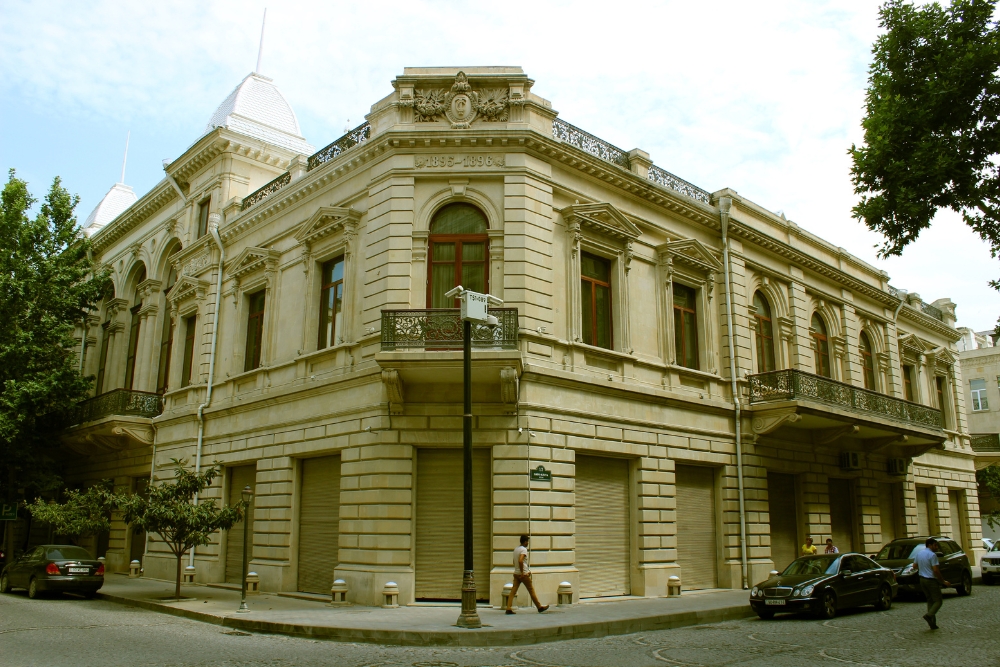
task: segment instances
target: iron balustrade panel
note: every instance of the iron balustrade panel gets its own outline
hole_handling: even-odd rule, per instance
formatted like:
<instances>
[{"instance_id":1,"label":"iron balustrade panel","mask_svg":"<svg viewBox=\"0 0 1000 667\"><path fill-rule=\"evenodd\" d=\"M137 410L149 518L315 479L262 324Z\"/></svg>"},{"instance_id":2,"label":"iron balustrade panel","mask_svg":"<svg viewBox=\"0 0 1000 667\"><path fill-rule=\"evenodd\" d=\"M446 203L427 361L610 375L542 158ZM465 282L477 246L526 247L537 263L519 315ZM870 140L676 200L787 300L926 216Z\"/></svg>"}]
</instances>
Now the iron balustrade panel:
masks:
<instances>
[{"instance_id":1,"label":"iron balustrade panel","mask_svg":"<svg viewBox=\"0 0 1000 667\"><path fill-rule=\"evenodd\" d=\"M553 137L561 140L601 159L621 167L627 170L631 169L629 157L627 152L562 120L556 119L553 123Z\"/></svg>"},{"instance_id":2,"label":"iron balustrade panel","mask_svg":"<svg viewBox=\"0 0 1000 667\"><path fill-rule=\"evenodd\" d=\"M694 185L655 165L651 165L648 174L647 178L654 183L706 204L710 204L710 194Z\"/></svg>"},{"instance_id":3,"label":"iron balustrade panel","mask_svg":"<svg viewBox=\"0 0 1000 667\"><path fill-rule=\"evenodd\" d=\"M422 309L418 310L383 310L381 321L381 350L388 351L413 349L426 350L463 350L463 326L459 309ZM495 327L472 323L472 347L479 350L488 349L511 350L517 349L518 313L516 308L488 309L488 312L499 320L499 326Z\"/></svg>"},{"instance_id":4,"label":"iron balustrade panel","mask_svg":"<svg viewBox=\"0 0 1000 667\"><path fill-rule=\"evenodd\" d=\"M344 152L351 148L368 140L371 135L371 128L369 123L365 122L347 133L309 157L306 169L310 171L336 158Z\"/></svg>"},{"instance_id":5,"label":"iron balustrade panel","mask_svg":"<svg viewBox=\"0 0 1000 667\"><path fill-rule=\"evenodd\" d=\"M748 377L750 388L750 403L754 404L778 401L803 399L815 401L861 413L871 414L918 426L943 430L943 418L940 410L857 387L807 372L790 369L752 375Z\"/></svg>"},{"instance_id":6,"label":"iron balustrade panel","mask_svg":"<svg viewBox=\"0 0 1000 667\"><path fill-rule=\"evenodd\" d=\"M123 415L153 418L162 413L162 397L158 394L154 393L121 389L116 389L78 403L71 420L75 424L98 420L110 416Z\"/></svg>"},{"instance_id":7,"label":"iron balustrade panel","mask_svg":"<svg viewBox=\"0 0 1000 667\"><path fill-rule=\"evenodd\" d=\"M264 200L277 191L289 184L291 180L290 172L285 172L243 199L241 205L241 211L244 211Z\"/></svg>"},{"instance_id":8,"label":"iron balustrade panel","mask_svg":"<svg viewBox=\"0 0 1000 667\"><path fill-rule=\"evenodd\" d=\"M979 452L1000 452L1000 434L973 434L971 437L971 446L974 451Z\"/></svg>"}]
</instances>

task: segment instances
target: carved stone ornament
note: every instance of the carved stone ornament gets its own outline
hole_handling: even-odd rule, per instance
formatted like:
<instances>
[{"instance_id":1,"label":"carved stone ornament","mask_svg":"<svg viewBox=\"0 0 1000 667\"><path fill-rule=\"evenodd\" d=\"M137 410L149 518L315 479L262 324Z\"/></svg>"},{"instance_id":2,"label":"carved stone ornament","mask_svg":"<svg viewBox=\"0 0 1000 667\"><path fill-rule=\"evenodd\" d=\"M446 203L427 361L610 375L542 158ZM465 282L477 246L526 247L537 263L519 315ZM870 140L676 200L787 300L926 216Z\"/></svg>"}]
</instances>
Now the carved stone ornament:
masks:
<instances>
[{"instance_id":1,"label":"carved stone ornament","mask_svg":"<svg viewBox=\"0 0 1000 667\"><path fill-rule=\"evenodd\" d=\"M450 90L446 91L442 89L416 90L413 108L415 122L433 122L443 117L449 121L453 129L467 129L477 117L481 116L484 120L492 122L507 122L510 104L508 89L493 89L473 90L464 72L459 72Z\"/></svg>"},{"instance_id":2,"label":"carved stone ornament","mask_svg":"<svg viewBox=\"0 0 1000 667\"><path fill-rule=\"evenodd\" d=\"M786 423L792 424L802 420L802 416L793 411L788 411L755 416L752 421L752 427L754 434L759 436L767 434L776 430Z\"/></svg>"},{"instance_id":3,"label":"carved stone ornament","mask_svg":"<svg viewBox=\"0 0 1000 667\"><path fill-rule=\"evenodd\" d=\"M401 414L403 411L404 397L404 392L402 379L397 369L384 369L381 374L382 383L385 387L391 414Z\"/></svg>"},{"instance_id":4,"label":"carved stone ornament","mask_svg":"<svg viewBox=\"0 0 1000 667\"><path fill-rule=\"evenodd\" d=\"M505 367L500 370L501 392L501 398L505 408L508 413L513 413L516 409L518 398L519 382L516 369L512 367Z\"/></svg>"}]
</instances>

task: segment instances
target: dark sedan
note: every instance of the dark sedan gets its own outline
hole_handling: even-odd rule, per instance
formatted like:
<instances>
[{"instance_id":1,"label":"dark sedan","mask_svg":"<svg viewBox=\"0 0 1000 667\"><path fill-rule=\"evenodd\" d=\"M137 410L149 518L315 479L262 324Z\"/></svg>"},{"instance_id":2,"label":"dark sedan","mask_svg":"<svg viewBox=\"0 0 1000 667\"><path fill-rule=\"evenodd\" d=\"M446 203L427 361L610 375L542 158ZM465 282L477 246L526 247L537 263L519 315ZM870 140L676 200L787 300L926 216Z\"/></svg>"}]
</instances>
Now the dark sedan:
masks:
<instances>
[{"instance_id":1,"label":"dark sedan","mask_svg":"<svg viewBox=\"0 0 1000 667\"><path fill-rule=\"evenodd\" d=\"M910 592L920 592L918 572L913 560L916 553L925 548L927 536L896 539L882 547L874 559L881 565L893 570L896 575L900 590ZM942 576L955 588L959 595L970 595L972 590L972 572L968 557L962 549L954 540L944 537L936 537L939 546L938 557Z\"/></svg>"},{"instance_id":2,"label":"dark sedan","mask_svg":"<svg viewBox=\"0 0 1000 667\"><path fill-rule=\"evenodd\" d=\"M93 559L85 549L71 545L41 545L23 555L5 568L0 576L0 592L7 593L13 588L27 588L29 598L34 599L44 592L71 592L91 597L103 586L105 570L103 562Z\"/></svg>"},{"instance_id":3,"label":"dark sedan","mask_svg":"<svg viewBox=\"0 0 1000 667\"><path fill-rule=\"evenodd\" d=\"M890 609L897 587L893 572L861 554L846 553L800 557L792 562L784 571L753 587L750 599L751 608L762 619L771 619L778 612L804 612L813 613L823 618L833 618L840 609L872 604L880 611Z\"/></svg>"}]
</instances>

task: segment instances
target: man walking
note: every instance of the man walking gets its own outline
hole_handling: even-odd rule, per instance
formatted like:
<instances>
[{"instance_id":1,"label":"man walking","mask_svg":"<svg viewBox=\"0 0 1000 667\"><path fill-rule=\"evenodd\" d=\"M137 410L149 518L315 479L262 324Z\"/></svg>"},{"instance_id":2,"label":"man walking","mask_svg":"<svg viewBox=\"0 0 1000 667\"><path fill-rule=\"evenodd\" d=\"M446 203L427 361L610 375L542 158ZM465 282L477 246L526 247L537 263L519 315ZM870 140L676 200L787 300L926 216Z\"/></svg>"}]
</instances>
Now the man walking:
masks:
<instances>
[{"instance_id":1,"label":"man walking","mask_svg":"<svg viewBox=\"0 0 1000 667\"><path fill-rule=\"evenodd\" d=\"M537 597L533 587L528 561L528 551L529 535L520 535L520 545L514 549L513 556L514 571L512 591L507 601L506 614L512 614L516 613L511 608L520 584L524 585L528 591L532 602L540 614L548 609L548 605L542 606Z\"/></svg>"},{"instance_id":2,"label":"man walking","mask_svg":"<svg viewBox=\"0 0 1000 667\"><path fill-rule=\"evenodd\" d=\"M936 621L936 614L942 605L942 587L950 587L950 583L943 579L940 569L937 554L939 547L937 540L932 537L926 540L924 549L917 552L913 558L918 570L920 586L926 598L927 604L927 612L923 617L932 631L938 629Z\"/></svg>"}]
</instances>

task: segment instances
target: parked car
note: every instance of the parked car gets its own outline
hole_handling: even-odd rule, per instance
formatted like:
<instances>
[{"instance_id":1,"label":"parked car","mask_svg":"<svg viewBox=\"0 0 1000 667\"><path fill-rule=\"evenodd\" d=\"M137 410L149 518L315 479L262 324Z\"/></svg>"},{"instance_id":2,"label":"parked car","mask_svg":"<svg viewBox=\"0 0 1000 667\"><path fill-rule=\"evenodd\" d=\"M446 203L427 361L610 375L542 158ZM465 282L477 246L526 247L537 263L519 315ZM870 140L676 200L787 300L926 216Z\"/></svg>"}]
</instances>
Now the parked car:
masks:
<instances>
[{"instance_id":1,"label":"parked car","mask_svg":"<svg viewBox=\"0 0 1000 667\"><path fill-rule=\"evenodd\" d=\"M750 604L755 613L762 619L772 619L777 612L811 612L823 618L833 618L840 609L872 604L879 610L888 610L898 588L892 571L880 565L863 554L846 553L801 557L792 562L784 571L754 586L751 591Z\"/></svg>"},{"instance_id":2,"label":"parked car","mask_svg":"<svg viewBox=\"0 0 1000 667\"><path fill-rule=\"evenodd\" d=\"M992 550L996 543L996 541L990 538L984 537L981 539L983 547L986 551Z\"/></svg>"},{"instance_id":3,"label":"parked car","mask_svg":"<svg viewBox=\"0 0 1000 667\"><path fill-rule=\"evenodd\" d=\"M884 546L874 558L879 564L892 570L895 574L901 591L912 592L920 592L919 577L916 566L913 561L915 554L926 548L925 543L929 536L895 539ZM972 591L972 571L968 557L959 545L951 538L935 536L940 548L938 554L940 571L942 575L960 595L969 595Z\"/></svg>"},{"instance_id":4,"label":"parked car","mask_svg":"<svg viewBox=\"0 0 1000 667\"><path fill-rule=\"evenodd\" d=\"M992 547L983 557L981 562L982 580L985 585L991 585L998 579L1000 579L1000 540L992 545Z\"/></svg>"},{"instance_id":5,"label":"parked car","mask_svg":"<svg viewBox=\"0 0 1000 667\"><path fill-rule=\"evenodd\" d=\"M91 598L103 585L105 572L104 563L93 558L85 549L72 545L40 545L29 551L3 569L0 579L0 592L7 593L13 588L27 588L29 598L36 599L42 592L74 592Z\"/></svg>"}]
</instances>

